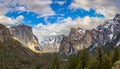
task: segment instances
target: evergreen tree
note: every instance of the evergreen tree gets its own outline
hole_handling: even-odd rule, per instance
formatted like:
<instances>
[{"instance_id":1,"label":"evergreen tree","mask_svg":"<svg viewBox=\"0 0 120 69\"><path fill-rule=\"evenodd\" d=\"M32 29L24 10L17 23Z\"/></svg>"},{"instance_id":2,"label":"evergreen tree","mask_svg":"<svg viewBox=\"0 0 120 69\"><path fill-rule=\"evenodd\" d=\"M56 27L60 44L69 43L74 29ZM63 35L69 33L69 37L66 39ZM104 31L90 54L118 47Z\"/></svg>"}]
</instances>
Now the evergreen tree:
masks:
<instances>
[{"instance_id":1,"label":"evergreen tree","mask_svg":"<svg viewBox=\"0 0 120 69\"><path fill-rule=\"evenodd\" d=\"M104 55L103 57L102 64L102 69L112 69L112 63L111 59L108 55Z\"/></svg>"},{"instance_id":2,"label":"evergreen tree","mask_svg":"<svg viewBox=\"0 0 120 69\"><path fill-rule=\"evenodd\" d=\"M74 69L82 69L82 65L80 60L79 63L78 63L76 68Z\"/></svg>"},{"instance_id":3,"label":"evergreen tree","mask_svg":"<svg viewBox=\"0 0 120 69\"><path fill-rule=\"evenodd\" d=\"M35 68L36 69L40 69L40 65L38 63Z\"/></svg>"},{"instance_id":4,"label":"evergreen tree","mask_svg":"<svg viewBox=\"0 0 120 69\"><path fill-rule=\"evenodd\" d=\"M97 69L102 69L102 63L103 57L102 59L103 55L103 52L100 46L99 48L98 46L97 51L97 57L96 55L97 63Z\"/></svg>"},{"instance_id":5,"label":"evergreen tree","mask_svg":"<svg viewBox=\"0 0 120 69\"><path fill-rule=\"evenodd\" d=\"M64 69L75 69L76 68L78 63L77 59L75 55L71 55L70 57L69 55L68 63L67 61L66 68Z\"/></svg>"},{"instance_id":6,"label":"evergreen tree","mask_svg":"<svg viewBox=\"0 0 120 69\"><path fill-rule=\"evenodd\" d=\"M116 63L114 62L119 60L120 52L118 47L117 46L114 50L112 61L114 63Z\"/></svg>"},{"instance_id":7,"label":"evergreen tree","mask_svg":"<svg viewBox=\"0 0 120 69\"><path fill-rule=\"evenodd\" d=\"M60 69L60 61L58 57L56 56L54 57L53 57L49 67L49 69Z\"/></svg>"},{"instance_id":8,"label":"evergreen tree","mask_svg":"<svg viewBox=\"0 0 120 69\"><path fill-rule=\"evenodd\" d=\"M78 56L78 60L80 65L81 65L82 69L86 69L84 68L87 67L89 59L89 54L87 50L88 49L83 49Z\"/></svg>"},{"instance_id":9,"label":"evergreen tree","mask_svg":"<svg viewBox=\"0 0 120 69\"><path fill-rule=\"evenodd\" d=\"M98 63L97 65L97 60L93 57L91 58L90 59L88 65L86 69L97 69Z\"/></svg>"},{"instance_id":10,"label":"evergreen tree","mask_svg":"<svg viewBox=\"0 0 120 69\"><path fill-rule=\"evenodd\" d=\"M112 61L110 55L110 51L109 50L107 51L103 51L101 47L98 47L97 50L97 54L96 58L97 62L96 61L97 66L96 64L97 68L98 69L112 69Z\"/></svg>"}]
</instances>

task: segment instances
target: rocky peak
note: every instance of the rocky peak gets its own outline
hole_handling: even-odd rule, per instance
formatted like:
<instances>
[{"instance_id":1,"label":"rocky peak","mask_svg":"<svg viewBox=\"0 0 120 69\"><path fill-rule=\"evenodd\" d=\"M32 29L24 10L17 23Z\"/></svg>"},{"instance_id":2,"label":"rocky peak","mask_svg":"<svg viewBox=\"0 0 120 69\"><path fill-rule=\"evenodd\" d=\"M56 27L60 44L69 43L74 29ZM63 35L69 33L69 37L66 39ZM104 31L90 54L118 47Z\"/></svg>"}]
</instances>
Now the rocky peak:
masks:
<instances>
[{"instance_id":1,"label":"rocky peak","mask_svg":"<svg viewBox=\"0 0 120 69\"><path fill-rule=\"evenodd\" d=\"M38 53L41 49L40 48L40 43L39 45L38 40L34 34L33 35L32 28L26 25L22 24L20 25L10 27L10 29L15 40L16 38L18 40L27 47L36 52L38 51Z\"/></svg>"},{"instance_id":2,"label":"rocky peak","mask_svg":"<svg viewBox=\"0 0 120 69\"><path fill-rule=\"evenodd\" d=\"M52 36L47 38L42 41L41 42L41 46L44 52L58 52L59 50L61 40L62 42L63 35L60 35L56 36Z\"/></svg>"},{"instance_id":3,"label":"rocky peak","mask_svg":"<svg viewBox=\"0 0 120 69\"><path fill-rule=\"evenodd\" d=\"M116 14L115 18L113 19L120 18L120 14Z\"/></svg>"},{"instance_id":4,"label":"rocky peak","mask_svg":"<svg viewBox=\"0 0 120 69\"><path fill-rule=\"evenodd\" d=\"M72 40L73 39L77 38L77 31L79 31L75 28L71 28L69 36Z\"/></svg>"},{"instance_id":5,"label":"rocky peak","mask_svg":"<svg viewBox=\"0 0 120 69\"><path fill-rule=\"evenodd\" d=\"M70 53L75 52L77 52L79 49L80 51L80 49L79 45L81 40L83 37L83 29L81 28L71 28L69 36L63 36L63 39L62 39L59 51L62 52Z\"/></svg>"},{"instance_id":6,"label":"rocky peak","mask_svg":"<svg viewBox=\"0 0 120 69\"><path fill-rule=\"evenodd\" d=\"M8 28L5 28L7 27L1 24L0 25L0 41L3 41L1 42L5 41L9 40L8 39L12 37L12 34L11 36L10 32Z\"/></svg>"},{"instance_id":7,"label":"rocky peak","mask_svg":"<svg viewBox=\"0 0 120 69\"><path fill-rule=\"evenodd\" d=\"M88 48L88 46L90 46L92 42L92 31L90 30L86 30L85 34L83 38L83 41L82 42L85 47Z\"/></svg>"},{"instance_id":8,"label":"rocky peak","mask_svg":"<svg viewBox=\"0 0 120 69\"><path fill-rule=\"evenodd\" d=\"M79 40L83 37L84 33L84 30L81 28L71 28L70 32L69 37L71 40Z\"/></svg>"},{"instance_id":9,"label":"rocky peak","mask_svg":"<svg viewBox=\"0 0 120 69\"><path fill-rule=\"evenodd\" d=\"M116 23L120 23L120 14L116 14L116 15L113 20L116 22L114 23L118 22Z\"/></svg>"},{"instance_id":10,"label":"rocky peak","mask_svg":"<svg viewBox=\"0 0 120 69\"><path fill-rule=\"evenodd\" d=\"M88 30L85 31L84 34L81 35L82 28L81 30L81 28L75 29L77 28L72 28L68 37L63 37L63 39L61 43L61 47L60 45L61 50L60 51L69 53L73 52L74 53L75 51L83 49L83 47L88 48L90 47L91 49L91 47L94 48L97 46L104 46L108 43L109 44L112 44L112 46L119 45L120 43L120 36L119 38L120 32L120 14L115 14L117 15L113 18L115 19L108 20L103 23L104 24L99 25L96 29ZM77 32L80 31L79 33ZM107 42L111 42L109 43ZM65 50L62 50L63 49Z\"/></svg>"},{"instance_id":11,"label":"rocky peak","mask_svg":"<svg viewBox=\"0 0 120 69\"><path fill-rule=\"evenodd\" d=\"M70 38L64 35L62 40L61 43L59 50L60 53L69 53L70 52L69 48L70 50Z\"/></svg>"},{"instance_id":12,"label":"rocky peak","mask_svg":"<svg viewBox=\"0 0 120 69\"><path fill-rule=\"evenodd\" d=\"M85 30L83 30L83 29L79 27L78 30L79 33L83 35L85 34Z\"/></svg>"}]
</instances>

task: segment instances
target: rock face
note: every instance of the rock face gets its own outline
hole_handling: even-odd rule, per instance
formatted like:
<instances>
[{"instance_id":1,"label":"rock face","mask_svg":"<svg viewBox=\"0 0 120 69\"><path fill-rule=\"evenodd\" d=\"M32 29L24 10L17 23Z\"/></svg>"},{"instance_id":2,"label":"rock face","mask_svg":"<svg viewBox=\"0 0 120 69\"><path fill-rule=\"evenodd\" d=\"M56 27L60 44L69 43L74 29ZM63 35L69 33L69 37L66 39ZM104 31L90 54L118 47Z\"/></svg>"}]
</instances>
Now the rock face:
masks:
<instances>
[{"instance_id":1,"label":"rock face","mask_svg":"<svg viewBox=\"0 0 120 69\"><path fill-rule=\"evenodd\" d=\"M40 49L40 44L39 44L37 39L35 35L33 34L32 29L31 27L21 24L21 25L14 26L10 27L11 33L13 35L14 39L16 39L26 46L27 47L36 52L40 52L41 48Z\"/></svg>"},{"instance_id":2,"label":"rock face","mask_svg":"<svg viewBox=\"0 0 120 69\"><path fill-rule=\"evenodd\" d=\"M4 26L5 25L0 24L0 41L2 42L6 41L12 37L12 35L10 33L9 29Z\"/></svg>"},{"instance_id":3,"label":"rock face","mask_svg":"<svg viewBox=\"0 0 120 69\"><path fill-rule=\"evenodd\" d=\"M65 53L70 53L70 49L73 49L69 46L71 46L70 43L70 38L66 36L63 36L63 38L61 42L61 44L59 50L60 52Z\"/></svg>"},{"instance_id":4,"label":"rock face","mask_svg":"<svg viewBox=\"0 0 120 69\"><path fill-rule=\"evenodd\" d=\"M61 42L61 43L60 47L59 52L70 53L74 53L78 52L78 51L83 49L84 48L91 48L89 47L94 48L97 46L107 46L109 45L113 47L113 46L117 46L120 45L120 14L116 14L116 17L115 15L114 19L106 21L105 22L105 23L99 26L95 29L90 30L86 30L84 34L83 30L80 28L77 29L73 28L71 30L69 36L64 36Z\"/></svg>"},{"instance_id":5,"label":"rock face","mask_svg":"<svg viewBox=\"0 0 120 69\"><path fill-rule=\"evenodd\" d=\"M80 48L80 44L84 34L84 32L81 28L75 29L77 28L72 28L70 32L69 36L64 36L61 42L60 49L59 47L59 52L64 53L69 53L78 52L78 50L82 49Z\"/></svg>"},{"instance_id":6,"label":"rock face","mask_svg":"<svg viewBox=\"0 0 120 69\"><path fill-rule=\"evenodd\" d=\"M63 37L62 35L58 35L60 36L56 36L50 37L48 38L43 40L42 42L41 40L41 44L43 51L44 52L58 52L59 51L60 43Z\"/></svg>"}]
</instances>

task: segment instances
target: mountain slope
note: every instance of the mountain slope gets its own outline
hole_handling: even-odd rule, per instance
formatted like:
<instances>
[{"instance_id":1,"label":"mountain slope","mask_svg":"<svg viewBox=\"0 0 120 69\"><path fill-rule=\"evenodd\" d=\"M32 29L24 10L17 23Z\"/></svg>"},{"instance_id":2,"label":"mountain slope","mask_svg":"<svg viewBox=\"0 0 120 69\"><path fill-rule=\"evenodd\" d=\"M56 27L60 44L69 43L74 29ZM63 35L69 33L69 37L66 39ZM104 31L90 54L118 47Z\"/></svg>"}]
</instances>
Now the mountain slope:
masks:
<instances>
[{"instance_id":1,"label":"mountain slope","mask_svg":"<svg viewBox=\"0 0 120 69\"><path fill-rule=\"evenodd\" d=\"M9 29L4 26L5 25L0 24L0 68L6 68L10 69L19 68L20 65L22 67L23 64L25 66L35 58L33 57L37 57L35 53L26 47L25 47L18 41L12 38L12 34L11 36ZM24 69L26 69L25 67ZM25 63L27 64L24 64Z\"/></svg>"}]
</instances>

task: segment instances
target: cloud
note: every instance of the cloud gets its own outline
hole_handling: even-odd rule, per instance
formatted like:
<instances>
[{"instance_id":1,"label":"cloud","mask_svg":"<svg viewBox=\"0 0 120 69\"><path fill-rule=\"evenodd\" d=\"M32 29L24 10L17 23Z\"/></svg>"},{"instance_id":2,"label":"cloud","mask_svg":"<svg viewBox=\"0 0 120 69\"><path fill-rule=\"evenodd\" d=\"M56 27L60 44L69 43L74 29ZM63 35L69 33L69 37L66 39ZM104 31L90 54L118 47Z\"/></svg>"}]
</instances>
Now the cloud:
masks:
<instances>
[{"instance_id":1,"label":"cloud","mask_svg":"<svg viewBox=\"0 0 120 69\"><path fill-rule=\"evenodd\" d=\"M16 17L15 22L16 20L16 24L17 22L18 24L23 23L24 20L24 16L20 15L21 16Z\"/></svg>"},{"instance_id":2,"label":"cloud","mask_svg":"<svg viewBox=\"0 0 120 69\"><path fill-rule=\"evenodd\" d=\"M2 24L9 25L9 24L13 25L23 23L24 19L24 16L21 15L15 18L15 19L2 15L0 17L0 23Z\"/></svg>"},{"instance_id":3,"label":"cloud","mask_svg":"<svg viewBox=\"0 0 120 69\"><path fill-rule=\"evenodd\" d=\"M26 0L19 0L20 3L26 6L28 11L31 11L37 13L41 15L41 17L54 15L55 13L50 6L50 5L52 2L52 0L27 0L27 3Z\"/></svg>"},{"instance_id":4,"label":"cloud","mask_svg":"<svg viewBox=\"0 0 120 69\"><path fill-rule=\"evenodd\" d=\"M5 9L5 5L4 7L1 3L0 6L0 15L4 15L5 14L7 10Z\"/></svg>"},{"instance_id":5,"label":"cloud","mask_svg":"<svg viewBox=\"0 0 120 69\"><path fill-rule=\"evenodd\" d=\"M1 15L0 18L0 23L3 24L14 24L14 20L12 18L5 16Z\"/></svg>"},{"instance_id":6,"label":"cloud","mask_svg":"<svg viewBox=\"0 0 120 69\"><path fill-rule=\"evenodd\" d=\"M50 6L50 5L52 2L52 0L0 0L0 10L1 10L3 11L0 11L0 15L1 14L14 11L22 11L33 12L39 14L40 14L41 17L50 16L55 15L55 13Z\"/></svg>"},{"instance_id":7,"label":"cloud","mask_svg":"<svg viewBox=\"0 0 120 69\"><path fill-rule=\"evenodd\" d=\"M69 17L56 23L52 24L42 25L44 24L40 23L33 28L33 30L34 34L38 37L39 41L40 41L48 37L55 35L61 35L65 34L65 35L69 34L70 28L76 27L74 28L80 27L86 30L87 29L91 29L96 27L100 24L102 24L104 19L102 18L96 18L92 17L92 18L88 16L87 16L83 18L76 18L75 20L71 20L73 19Z\"/></svg>"},{"instance_id":8,"label":"cloud","mask_svg":"<svg viewBox=\"0 0 120 69\"><path fill-rule=\"evenodd\" d=\"M54 2L60 5L62 5L66 3L67 1L66 0L62 1L57 1L57 0Z\"/></svg>"},{"instance_id":9,"label":"cloud","mask_svg":"<svg viewBox=\"0 0 120 69\"><path fill-rule=\"evenodd\" d=\"M23 6L21 6L17 8L19 9L17 10L22 11L27 11L27 9Z\"/></svg>"},{"instance_id":10,"label":"cloud","mask_svg":"<svg viewBox=\"0 0 120 69\"><path fill-rule=\"evenodd\" d=\"M103 0L105 1L97 0L83 0L85 1L78 0L74 0L74 1L70 6L71 9L75 9L82 8L86 10L95 9L97 13L100 13L104 15L106 19L107 18L108 19L109 18L113 18L116 13L120 13L119 10L120 12L120 0Z\"/></svg>"},{"instance_id":11,"label":"cloud","mask_svg":"<svg viewBox=\"0 0 120 69\"><path fill-rule=\"evenodd\" d=\"M105 1L97 0L83 0L85 1L78 0L74 0L72 4L68 7L75 10L78 9L82 8L88 11L91 9L94 9L96 12L97 13L103 14L105 17L106 18L91 17L87 16L83 18L79 18L79 17L74 20L71 20L73 19L69 17L65 19L60 21L53 24L50 24L44 25L41 23L40 23L33 28L34 32L34 33L38 38L40 41L47 37L55 35L68 34L70 30L70 28L75 27L75 28L80 27L86 30L87 29L91 29L95 28L99 25L103 23L104 23L105 20L111 19L116 15L114 14L119 13L120 9L119 6L120 8L119 2L120 4L120 0L103 0ZM64 3L60 3L59 2L57 3L62 4Z\"/></svg>"}]
</instances>

